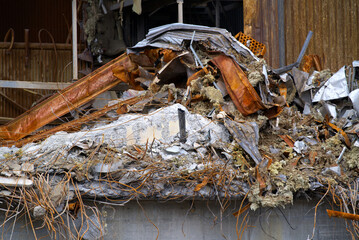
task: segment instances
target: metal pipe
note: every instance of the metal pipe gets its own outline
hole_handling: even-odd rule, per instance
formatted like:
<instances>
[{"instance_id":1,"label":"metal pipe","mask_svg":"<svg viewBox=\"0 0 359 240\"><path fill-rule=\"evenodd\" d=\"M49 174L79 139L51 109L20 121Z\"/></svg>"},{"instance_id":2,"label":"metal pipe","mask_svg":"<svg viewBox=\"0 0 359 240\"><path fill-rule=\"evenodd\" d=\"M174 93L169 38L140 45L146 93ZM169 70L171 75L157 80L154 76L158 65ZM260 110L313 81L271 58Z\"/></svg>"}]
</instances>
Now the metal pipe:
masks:
<instances>
[{"instance_id":1,"label":"metal pipe","mask_svg":"<svg viewBox=\"0 0 359 240\"><path fill-rule=\"evenodd\" d=\"M312 38L313 32L311 31L310 30L305 41L302 48L300 53L296 62L299 64L300 64L307 48L310 42L311 36Z\"/></svg>"},{"instance_id":2,"label":"metal pipe","mask_svg":"<svg viewBox=\"0 0 359 240\"><path fill-rule=\"evenodd\" d=\"M215 9L215 23L216 27L220 27L220 1L218 0L216 0Z\"/></svg>"},{"instance_id":3,"label":"metal pipe","mask_svg":"<svg viewBox=\"0 0 359 240\"><path fill-rule=\"evenodd\" d=\"M313 34L312 30L311 32L310 30L305 41L303 45L300 53L297 59L297 61L289 65L282 67L281 67L277 69L273 69L273 71L274 73L279 75L288 71L295 67L299 67L300 64L307 48L309 44L311 38Z\"/></svg>"},{"instance_id":4,"label":"metal pipe","mask_svg":"<svg viewBox=\"0 0 359 240\"><path fill-rule=\"evenodd\" d=\"M72 50L73 60L72 59L73 66L73 80L77 80L78 78L78 65L77 46L77 10L76 1L78 0L72 0Z\"/></svg>"},{"instance_id":5,"label":"metal pipe","mask_svg":"<svg viewBox=\"0 0 359 240\"><path fill-rule=\"evenodd\" d=\"M194 30L190 44L190 49L194 56L197 63L198 62L200 64L201 68L204 68L204 66L201 61L197 54L196 53L192 45L194 39L195 33L195 32Z\"/></svg>"},{"instance_id":6,"label":"metal pipe","mask_svg":"<svg viewBox=\"0 0 359 240\"><path fill-rule=\"evenodd\" d=\"M178 109L179 126L180 134L180 142L185 143L186 141L186 126L185 115L185 111L179 108Z\"/></svg>"},{"instance_id":7,"label":"metal pipe","mask_svg":"<svg viewBox=\"0 0 359 240\"><path fill-rule=\"evenodd\" d=\"M337 160L337 164L339 164L341 161L343 157L345 152L347 149L347 148L348 147L344 146L342 152L341 151L340 155Z\"/></svg>"},{"instance_id":8,"label":"metal pipe","mask_svg":"<svg viewBox=\"0 0 359 240\"><path fill-rule=\"evenodd\" d=\"M29 63L29 29L24 29L24 33L25 49L25 67L28 67Z\"/></svg>"},{"instance_id":9,"label":"metal pipe","mask_svg":"<svg viewBox=\"0 0 359 240\"><path fill-rule=\"evenodd\" d=\"M177 0L178 6L178 23L183 23L183 4L184 0Z\"/></svg>"}]
</instances>

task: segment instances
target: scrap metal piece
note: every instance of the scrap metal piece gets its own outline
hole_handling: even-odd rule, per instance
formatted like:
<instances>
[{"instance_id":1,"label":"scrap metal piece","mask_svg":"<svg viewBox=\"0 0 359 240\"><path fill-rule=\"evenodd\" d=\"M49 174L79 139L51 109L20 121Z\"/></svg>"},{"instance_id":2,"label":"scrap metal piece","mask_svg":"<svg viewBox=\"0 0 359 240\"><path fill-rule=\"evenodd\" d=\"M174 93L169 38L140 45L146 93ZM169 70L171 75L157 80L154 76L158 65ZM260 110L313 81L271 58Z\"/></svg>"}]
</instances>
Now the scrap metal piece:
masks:
<instances>
[{"instance_id":1,"label":"scrap metal piece","mask_svg":"<svg viewBox=\"0 0 359 240\"><path fill-rule=\"evenodd\" d=\"M295 141L288 135L279 135L279 137L283 139L287 144L289 146L293 148L294 146Z\"/></svg>"},{"instance_id":2,"label":"scrap metal piece","mask_svg":"<svg viewBox=\"0 0 359 240\"><path fill-rule=\"evenodd\" d=\"M355 90L349 93L349 97L353 105L353 107L358 114L359 114L359 89L355 89Z\"/></svg>"},{"instance_id":3,"label":"scrap metal piece","mask_svg":"<svg viewBox=\"0 0 359 240\"><path fill-rule=\"evenodd\" d=\"M250 59L258 61L258 57L247 47L236 39L225 29L181 23L174 23L150 29L145 39L138 43L134 46L127 49L127 53L139 53L146 47L162 48L171 49L175 51L183 51L183 41L191 41L193 36L193 41L201 41L205 42L209 49L214 51L218 51L231 57L236 60L238 54ZM194 37L193 35L193 31L197 31ZM238 62L236 63L240 64L242 63Z\"/></svg>"},{"instance_id":4,"label":"scrap metal piece","mask_svg":"<svg viewBox=\"0 0 359 240\"><path fill-rule=\"evenodd\" d=\"M190 45L190 49L194 56L196 61L196 65L197 63L198 62L203 70L204 66L200 59L196 53L192 45L195 34L196 31L193 31L192 39L191 40Z\"/></svg>"},{"instance_id":5,"label":"scrap metal piece","mask_svg":"<svg viewBox=\"0 0 359 240\"><path fill-rule=\"evenodd\" d=\"M329 121L329 120L327 116L324 122L324 124L328 125L330 127L342 135L344 139L344 141L347 147L350 148L351 146L351 142L348 136L344 131L345 130L343 130L334 124Z\"/></svg>"},{"instance_id":6,"label":"scrap metal piece","mask_svg":"<svg viewBox=\"0 0 359 240\"><path fill-rule=\"evenodd\" d=\"M233 121L228 118L224 118L224 124L227 129L232 135L233 137L236 141L243 149L252 158L256 164L257 165L261 164L262 158L262 157L258 149L259 135L259 130L258 125L254 122L244 123L240 123Z\"/></svg>"},{"instance_id":7,"label":"scrap metal piece","mask_svg":"<svg viewBox=\"0 0 359 240\"><path fill-rule=\"evenodd\" d=\"M277 69L273 69L273 71L274 73L279 75L286 72L290 70L294 67L299 67L300 64L307 48L309 44L311 38L313 34L312 30L311 32L310 30L305 41L303 45L300 53L297 59L297 61L291 64Z\"/></svg>"},{"instance_id":8,"label":"scrap metal piece","mask_svg":"<svg viewBox=\"0 0 359 240\"><path fill-rule=\"evenodd\" d=\"M345 73L345 66L344 66L330 78L327 81L318 91L314 96L312 102L318 102L322 100L325 101L347 97L349 93L348 85Z\"/></svg>"},{"instance_id":9,"label":"scrap metal piece","mask_svg":"<svg viewBox=\"0 0 359 240\"><path fill-rule=\"evenodd\" d=\"M312 67L314 67L316 71L321 71L323 70L320 59L318 55L308 55L304 56L304 63L302 67L302 70L305 72L309 73Z\"/></svg>"},{"instance_id":10,"label":"scrap metal piece","mask_svg":"<svg viewBox=\"0 0 359 240\"><path fill-rule=\"evenodd\" d=\"M338 165L341 161L343 157L345 152L347 149L347 148L348 147L344 146L342 151L339 156L336 162L337 162Z\"/></svg>"},{"instance_id":11,"label":"scrap metal piece","mask_svg":"<svg viewBox=\"0 0 359 240\"><path fill-rule=\"evenodd\" d=\"M255 55L260 56L264 56L264 55L266 51L266 47L264 44L257 41L251 37L241 32L240 32L236 34L235 37L238 41L247 46Z\"/></svg>"},{"instance_id":12,"label":"scrap metal piece","mask_svg":"<svg viewBox=\"0 0 359 240\"><path fill-rule=\"evenodd\" d=\"M326 210L329 217L334 217L348 219L352 220L359 221L359 215L355 214L354 214L343 212L336 211L327 209L328 210Z\"/></svg>"},{"instance_id":13,"label":"scrap metal piece","mask_svg":"<svg viewBox=\"0 0 359 240\"><path fill-rule=\"evenodd\" d=\"M180 134L180 142L185 143L186 141L186 126L185 111L179 108L178 109L179 126Z\"/></svg>"},{"instance_id":14,"label":"scrap metal piece","mask_svg":"<svg viewBox=\"0 0 359 240\"><path fill-rule=\"evenodd\" d=\"M34 131L82 105L86 103L100 94L112 88L122 81L126 82L130 82L128 73L134 68L133 64L126 54L123 54L90 74L77 81L73 84L32 108L12 121L0 127L0 140L18 140L28 135ZM121 78L116 78L113 74L113 69L120 68L123 73Z\"/></svg>"},{"instance_id":15,"label":"scrap metal piece","mask_svg":"<svg viewBox=\"0 0 359 240\"><path fill-rule=\"evenodd\" d=\"M212 59L212 61L219 69L226 85L226 89L238 110L245 116L253 113L265 108L265 107L256 91L255 90L248 80L245 74L235 61L229 57L224 55L220 55Z\"/></svg>"}]
</instances>

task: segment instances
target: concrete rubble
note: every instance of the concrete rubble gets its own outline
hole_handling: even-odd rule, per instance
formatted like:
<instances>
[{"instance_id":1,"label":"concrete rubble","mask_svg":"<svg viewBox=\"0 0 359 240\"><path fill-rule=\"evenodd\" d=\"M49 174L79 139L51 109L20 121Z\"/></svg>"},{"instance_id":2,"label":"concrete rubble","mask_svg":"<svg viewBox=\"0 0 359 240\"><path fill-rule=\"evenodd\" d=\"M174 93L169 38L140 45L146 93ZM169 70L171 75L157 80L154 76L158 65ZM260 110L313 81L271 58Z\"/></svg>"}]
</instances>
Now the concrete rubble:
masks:
<instances>
[{"instance_id":1,"label":"concrete rubble","mask_svg":"<svg viewBox=\"0 0 359 240\"><path fill-rule=\"evenodd\" d=\"M183 24L171 24L152 29L144 40L127 50L126 56L132 65L124 71L124 66L112 67L113 75L127 85L130 90L117 92L118 98L107 103L96 101L97 110L92 109L91 118L85 115L71 121L68 127L46 134L47 129L37 129L23 139L12 141L3 140L0 150L0 172L1 196L21 196L19 201L34 219L44 218L47 223L51 223L54 211L60 219L64 211L75 217L82 211L82 198L117 202L123 204L131 200L146 199L166 200L173 199L240 199L252 210L264 207L284 207L300 195L308 197L321 194L340 202L341 210L355 214L358 202L351 197L358 185L359 149L358 139L359 127L357 75L348 75L348 68L343 67L336 73L326 70L305 72L296 67L278 76L265 62L223 29ZM99 233L91 227L89 232L79 231L90 236ZM180 110L184 114L185 124L180 124ZM95 225L100 225L99 219L93 216ZM357 64L353 63L352 72L357 72Z\"/></svg>"}]
</instances>

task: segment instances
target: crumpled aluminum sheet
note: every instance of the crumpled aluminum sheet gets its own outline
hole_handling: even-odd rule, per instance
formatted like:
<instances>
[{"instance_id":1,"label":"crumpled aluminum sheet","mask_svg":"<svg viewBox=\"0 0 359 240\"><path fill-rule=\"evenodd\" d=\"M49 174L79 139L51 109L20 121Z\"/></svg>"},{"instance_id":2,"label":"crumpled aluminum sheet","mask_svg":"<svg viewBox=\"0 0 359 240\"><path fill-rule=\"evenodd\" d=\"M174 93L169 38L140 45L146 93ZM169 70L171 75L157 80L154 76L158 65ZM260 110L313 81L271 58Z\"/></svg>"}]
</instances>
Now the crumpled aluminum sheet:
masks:
<instances>
[{"instance_id":1,"label":"crumpled aluminum sheet","mask_svg":"<svg viewBox=\"0 0 359 240\"><path fill-rule=\"evenodd\" d=\"M359 89L357 89L355 90L351 92L350 91L349 97L352 102L353 106L353 107L358 114L359 114Z\"/></svg>"},{"instance_id":2,"label":"crumpled aluminum sheet","mask_svg":"<svg viewBox=\"0 0 359 240\"><path fill-rule=\"evenodd\" d=\"M238 53L246 57L251 57L255 60L259 60L250 50L231 35L227 30L219 28L179 23L174 23L150 29L145 39L139 42L134 46L127 49L127 53L137 53L147 47L151 47L171 49L177 51L183 50L182 45L184 40L190 41L193 35L193 31L196 31L193 41L198 41L209 42L208 48L215 51L220 51L236 60L236 56L232 52L232 48Z\"/></svg>"},{"instance_id":3,"label":"crumpled aluminum sheet","mask_svg":"<svg viewBox=\"0 0 359 240\"><path fill-rule=\"evenodd\" d=\"M348 85L345 73L345 66L344 66L330 78L327 81L319 90L314 96L312 102L318 102L322 100L325 101L343 98L348 96L349 92Z\"/></svg>"},{"instance_id":4,"label":"crumpled aluminum sheet","mask_svg":"<svg viewBox=\"0 0 359 240\"><path fill-rule=\"evenodd\" d=\"M311 89L312 87L307 85L307 81L309 76L309 74L305 72L298 69L299 68L294 67L292 70L292 74L294 79L295 85L297 90L300 95L304 92Z\"/></svg>"},{"instance_id":5,"label":"crumpled aluminum sheet","mask_svg":"<svg viewBox=\"0 0 359 240\"><path fill-rule=\"evenodd\" d=\"M243 148L254 161L258 166L262 160L262 158L260 153L258 149L259 135L259 130L258 125L254 122L249 122L241 123L233 121L225 117L224 124L227 129L232 135L238 144Z\"/></svg>"}]
</instances>

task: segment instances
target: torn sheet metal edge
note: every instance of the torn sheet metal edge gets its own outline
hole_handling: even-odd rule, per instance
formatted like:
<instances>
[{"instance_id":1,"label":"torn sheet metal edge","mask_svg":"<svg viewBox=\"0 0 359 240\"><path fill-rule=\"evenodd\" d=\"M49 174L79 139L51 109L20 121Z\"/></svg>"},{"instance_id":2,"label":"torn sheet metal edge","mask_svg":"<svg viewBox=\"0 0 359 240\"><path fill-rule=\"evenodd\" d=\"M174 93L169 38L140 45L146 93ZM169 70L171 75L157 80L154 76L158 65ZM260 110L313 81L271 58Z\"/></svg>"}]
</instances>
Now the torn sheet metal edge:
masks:
<instances>
[{"instance_id":1,"label":"torn sheet metal edge","mask_svg":"<svg viewBox=\"0 0 359 240\"><path fill-rule=\"evenodd\" d=\"M309 77L306 83L307 87L306 85L306 90L308 90L314 87L313 84L313 80L315 76L315 75L319 73L320 72L315 70Z\"/></svg>"},{"instance_id":2,"label":"torn sheet metal edge","mask_svg":"<svg viewBox=\"0 0 359 240\"><path fill-rule=\"evenodd\" d=\"M312 101L313 102L318 102L322 100L325 101L343 98L348 96L349 94L348 85L345 73L345 66L344 66L330 78L327 81L318 91L315 95Z\"/></svg>"},{"instance_id":3,"label":"torn sheet metal edge","mask_svg":"<svg viewBox=\"0 0 359 240\"><path fill-rule=\"evenodd\" d=\"M298 69L299 68L294 67L292 70L292 74L296 88L300 96L303 92L304 92L312 88L311 86L307 86L307 82L309 75L309 74L305 72Z\"/></svg>"},{"instance_id":4,"label":"torn sheet metal edge","mask_svg":"<svg viewBox=\"0 0 359 240\"><path fill-rule=\"evenodd\" d=\"M269 94L274 97L278 97L270 91L269 86L270 85L268 77L267 69L265 65L263 65L262 68L262 74L264 75L265 79L266 90L268 94L269 92ZM270 99L269 101L271 101Z\"/></svg>"},{"instance_id":5,"label":"torn sheet metal edge","mask_svg":"<svg viewBox=\"0 0 359 240\"><path fill-rule=\"evenodd\" d=\"M229 132L231 133L236 141L242 148L254 161L258 166L262 162L262 157L258 149L259 134L259 130L258 126L255 122L243 123L243 124L233 121L228 118L224 118L224 123Z\"/></svg>"},{"instance_id":6,"label":"torn sheet metal edge","mask_svg":"<svg viewBox=\"0 0 359 240\"><path fill-rule=\"evenodd\" d=\"M334 119L336 119L338 115L337 113L337 109L336 105L326 102L323 103L322 115L324 116L328 114L329 115Z\"/></svg>"},{"instance_id":7,"label":"torn sheet metal edge","mask_svg":"<svg viewBox=\"0 0 359 240\"><path fill-rule=\"evenodd\" d=\"M209 27L196 25L175 23L151 29L150 30L145 39L139 42L134 46L127 49L127 54L133 53L135 54L142 50L146 47L167 48L178 51L183 50L180 46L182 45L183 40L191 40L193 31L196 31L196 35L193 41L198 41L203 40L210 41L213 46L214 44L214 50L220 51L227 55L232 57L242 67L243 67L241 63L236 60L236 57L234 54L229 53L230 48L232 48L237 52L242 55L246 56L250 55L254 60L259 61L259 58L252 53L246 46L241 43L230 34L227 30L223 29ZM161 42L156 42L156 38L161 39ZM222 42L225 38L229 43Z\"/></svg>"},{"instance_id":8,"label":"torn sheet metal edge","mask_svg":"<svg viewBox=\"0 0 359 240\"><path fill-rule=\"evenodd\" d=\"M147 35L146 34L146 39L150 40L151 41L162 34L169 31L176 31L183 30L192 32L193 31L197 31L203 32L208 34L212 34L215 33L223 35L230 42L231 42L232 47L239 53L243 50L247 51L252 57L258 61L259 60L257 56L250 51L250 49L233 37L231 33L230 33L225 29L205 26L189 24L179 23L172 23L174 24L169 24L157 27L150 29ZM138 45L136 44L137 45L132 48L134 48ZM235 46L238 45L240 46Z\"/></svg>"}]
</instances>

